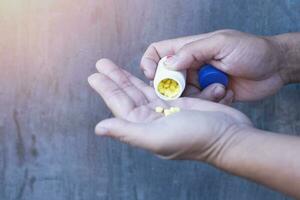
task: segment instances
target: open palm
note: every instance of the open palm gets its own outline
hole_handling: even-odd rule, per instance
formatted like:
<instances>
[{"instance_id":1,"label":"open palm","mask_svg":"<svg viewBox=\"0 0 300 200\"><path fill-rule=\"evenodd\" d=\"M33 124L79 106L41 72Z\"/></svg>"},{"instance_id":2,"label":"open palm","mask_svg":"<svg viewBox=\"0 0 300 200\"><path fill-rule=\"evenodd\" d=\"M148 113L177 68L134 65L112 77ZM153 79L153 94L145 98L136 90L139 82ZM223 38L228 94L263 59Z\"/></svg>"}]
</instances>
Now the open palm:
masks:
<instances>
[{"instance_id":1,"label":"open palm","mask_svg":"<svg viewBox=\"0 0 300 200\"><path fill-rule=\"evenodd\" d=\"M189 98L185 97L172 101L163 101L156 96L154 89L107 59L103 59L97 62L98 73L94 74L89 77L89 84L98 92L115 116L115 118L104 120L97 125L96 129L96 133L113 137L122 141L151 151L168 158L186 158L193 159L202 154L203 149L208 149L213 143L228 131L230 127L236 127L245 125L249 126L251 123L242 113L232 108L219 103L215 103L197 98ZM161 106L167 108L174 106L180 107L182 111L167 117L160 113L155 112L155 106Z\"/></svg>"},{"instance_id":2,"label":"open palm","mask_svg":"<svg viewBox=\"0 0 300 200\"><path fill-rule=\"evenodd\" d=\"M152 121L163 116L162 114L155 112L155 107L160 106L166 107L179 106L183 109L197 109L197 99L191 98L182 98L172 101L164 101L159 98L152 87L146 84L141 80L132 75L128 72L117 66L114 63L107 59L101 59L96 66L99 72L91 76L89 80L93 80L92 87L100 94L107 105L116 117L123 118L133 122L147 122ZM202 92L202 96L198 95L200 98L208 100L214 100L209 94L209 89ZM229 103L226 98L219 101L224 104Z\"/></svg>"}]
</instances>

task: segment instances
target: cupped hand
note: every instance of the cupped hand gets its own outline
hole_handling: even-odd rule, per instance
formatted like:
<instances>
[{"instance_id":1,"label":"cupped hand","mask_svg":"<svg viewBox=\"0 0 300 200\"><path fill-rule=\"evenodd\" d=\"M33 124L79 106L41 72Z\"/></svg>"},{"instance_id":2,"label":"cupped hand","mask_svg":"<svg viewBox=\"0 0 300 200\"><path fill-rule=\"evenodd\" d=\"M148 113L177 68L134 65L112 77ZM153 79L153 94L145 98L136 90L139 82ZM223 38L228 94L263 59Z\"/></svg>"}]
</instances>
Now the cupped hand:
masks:
<instances>
[{"instance_id":1,"label":"cupped hand","mask_svg":"<svg viewBox=\"0 0 300 200\"><path fill-rule=\"evenodd\" d=\"M208 63L229 74L230 80L229 91L233 91L235 100L246 101L257 100L274 94L284 85L285 81L282 77L283 58L280 46L273 37L261 37L248 34L233 30L222 30L214 32L192 36L158 42L151 44L146 51L141 61L141 66L145 74L149 79L153 79L158 61L163 57L169 55L175 55L169 59L169 63L174 67L171 69L188 69L188 80L189 84L195 86L194 91L201 91L195 87L199 87L197 81L197 71L203 64Z\"/></svg>"},{"instance_id":2,"label":"cupped hand","mask_svg":"<svg viewBox=\"0 0 300 200\"><path fill-rule=\"evenodd\" d=\"M120 68L110 61L106 59L102 59L97 64L98 73L91 75L88 80L90 85L100 94L106 104L116 117L102 121L97 125L95 130L97 134L113 137L123 142L145 149L149 150L165 158L174 159L192 159L208 161L217 157L229 142L234 140L236 134L239 134L242 129L252 126L248 118L240 112L230 107L221 104L195 98L189 98L185 97L172 101L163 101L156 96L154 89L124 70ZM155 112L155 106L161 106L165 108L176 106L181 108L180 112L165 117L163 114Z\"/></svg>"}]
</instances>

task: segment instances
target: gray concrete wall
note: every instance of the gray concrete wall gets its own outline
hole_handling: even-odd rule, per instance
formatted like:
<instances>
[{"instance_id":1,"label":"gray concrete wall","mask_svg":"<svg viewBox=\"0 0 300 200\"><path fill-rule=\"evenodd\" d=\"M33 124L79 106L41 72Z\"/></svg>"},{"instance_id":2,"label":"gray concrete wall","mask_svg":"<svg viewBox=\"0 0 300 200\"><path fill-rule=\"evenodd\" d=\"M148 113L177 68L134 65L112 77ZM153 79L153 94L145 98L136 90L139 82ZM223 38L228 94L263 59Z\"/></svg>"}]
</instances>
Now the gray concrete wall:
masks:
<instances>
[{"instance_id":1,"label":"gray concrete wall","mask_svg":"<svg viewBox=\"0 0 300 200\"><path fill-rule=\"evenodd\" d=\"M146 152L108 139L96 137L93 130L97 122L112 115L97 94L88 87L87 80L88 75L95 71L94 64L100 57L108 57L141 78L143 77L138 67L140 59L145 49L151 42L185 35L189 35L226 28L232 28L253 33L269 35L300 30L300 1L296 0L130 0L23 0L1 0L0 5L0 199L7 200L19 199L34 200L53 199L57 200L68 199L147 200L170 199L174 200L195 199L246 200L250 199L279 200L290 198L251 182L230 175L204 164L185 161L163 161ZM235 105L249 116L259 128L290 134L300 134L300 85L293 85L285 88L277 95L256 103Z\"/></svg>"}]
</instances>

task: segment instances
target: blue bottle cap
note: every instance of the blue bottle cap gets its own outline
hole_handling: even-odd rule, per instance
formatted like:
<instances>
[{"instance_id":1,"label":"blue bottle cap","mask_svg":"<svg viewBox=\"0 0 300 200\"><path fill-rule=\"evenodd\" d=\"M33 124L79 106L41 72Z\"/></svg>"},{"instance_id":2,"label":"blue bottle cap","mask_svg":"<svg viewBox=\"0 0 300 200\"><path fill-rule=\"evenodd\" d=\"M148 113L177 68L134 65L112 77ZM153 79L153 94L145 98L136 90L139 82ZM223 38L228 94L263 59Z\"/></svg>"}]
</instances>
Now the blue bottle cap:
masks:
<instances>
[{"instance_id":1,"label":"blue bottle cap","mask_svg":"<svg viewBox=\"0 0 300 200\"><path fill-rule=\"evenodd\" d=\"M207 87L211 84L215 83L219 83L227 87L228 85L229 80L228 75L211 65L209 64L207 64L203 66L198 70L198 81L201 88L201 89L205 89Z\"/></svg>"}]
</instances>

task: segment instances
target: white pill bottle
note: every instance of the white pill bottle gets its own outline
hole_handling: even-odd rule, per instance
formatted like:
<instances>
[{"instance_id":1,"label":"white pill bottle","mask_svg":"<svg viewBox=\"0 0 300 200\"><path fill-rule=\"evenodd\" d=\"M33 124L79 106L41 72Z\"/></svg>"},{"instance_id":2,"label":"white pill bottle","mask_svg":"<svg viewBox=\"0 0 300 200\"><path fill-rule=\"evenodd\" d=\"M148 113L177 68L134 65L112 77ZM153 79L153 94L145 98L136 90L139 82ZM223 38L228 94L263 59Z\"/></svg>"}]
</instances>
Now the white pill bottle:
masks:
<instances>
[{"instance_id":1,"label":"white pill bottle","mask_svg":"<svg viewBox=\"0 0 300 200\"><path fill-rule=\"evenodd\" d=\"M159 62L157 67L156 72L153 83L155 91L158 97L162 99L167 101L170 100L174 100L180 97L182 94L185 88L186 84L186 70L182 70L176 71L178 70L172 70L167 68L168 64L166 62L167 59L171 57L172 56L165 56L167 57L163 57ZM163 94L159 91L159 86L162 81L166 80L168 79L172 80L176 82L177 82L179 88L175 94L171 96L167 96Z\"/></svg>"}]
</instances>

